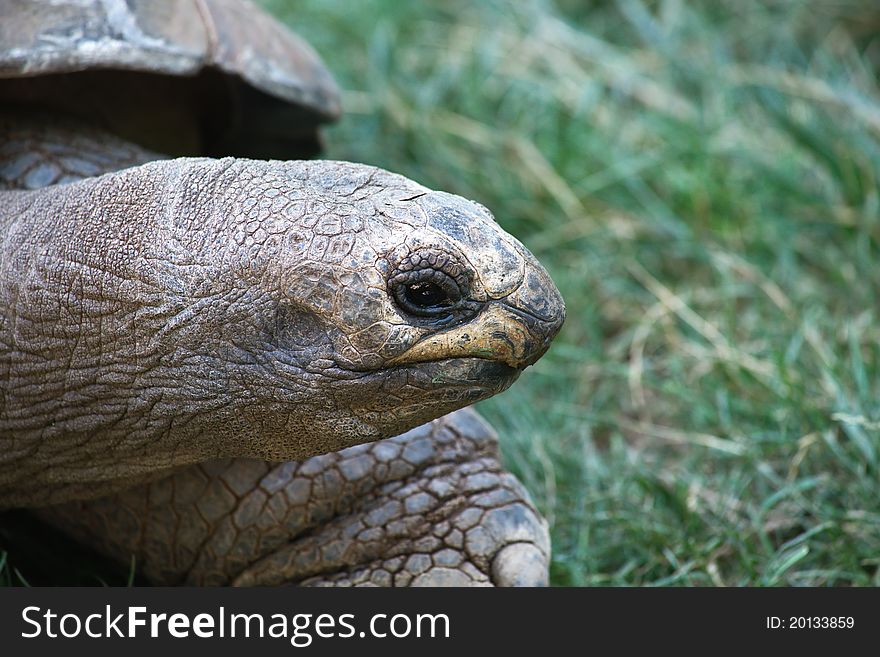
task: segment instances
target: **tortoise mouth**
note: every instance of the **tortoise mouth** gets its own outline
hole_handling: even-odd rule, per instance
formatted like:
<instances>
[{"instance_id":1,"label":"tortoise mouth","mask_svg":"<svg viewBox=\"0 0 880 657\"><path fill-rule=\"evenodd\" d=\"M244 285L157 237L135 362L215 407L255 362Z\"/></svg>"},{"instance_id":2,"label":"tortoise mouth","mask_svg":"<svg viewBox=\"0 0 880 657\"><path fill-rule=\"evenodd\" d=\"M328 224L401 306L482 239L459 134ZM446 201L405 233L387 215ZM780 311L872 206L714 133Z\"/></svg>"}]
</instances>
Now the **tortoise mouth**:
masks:
<instances>
[{"instance_id":1,"label":"tortoise mouth","mask_svg":"<svg viewBox=\"0 0 880 657\"><path fill-rule=\"evenodd\" d=\"M425 421L491 397L504 391L514 383L522 371L501 362L477 357L468 357L421 362L398 366L382 387L382 393L387 393L392 399L396 397L425 411Z\"/></svg>"},{"instance_id":2,"label":"tortoise mouth","mask_svg":"<svg viewBox=\"0 0 880 657\"><path fill-rule=\"evenodd\" d=\"M474 403L504 391L518 378L522 370L499 361L478 357L460 357L401 364L371 372L361 373L355 378L337 381L338 386L374 403L381 403L380 399L395 399L400 403L413 403L440 406L451 403L457 407L463 406L460 402ZM359 390L354 393L353 382Z\"/></svg>"},{"instance_id":3,"label":"tortoise mouth","mask_svg":"<svg viewBox=\"0 0 880 657\"><path fill-rule=\"evenodd\" d=\"M360 397L359 403L355 403L362 411L381 414L382 418L375 421L382 423L387 423L393 435L458 409L486 399L504 391L517 379L521 371L502 362L476 357L451 358L400 365L372 375L370 383L361 391L369 393Z\"/></svg>"},{"instance_id":4,"label":"tortoise mouth","mask_svg":"<svg viewBox=\"0 0 880 657\"><path fill-rule=\"evenodd\" d=\"M476 357L466 357L402 364L361 374L355 378L334 381L329 393L336 407L346 409L346 413L354 418L362 433L372 440L393 436L452 412L503 392L517 379L521 371L502 362ZM365 442L362 437L356 442Z\"/></svg>"},{"instance_id":5,"label":"tortoise mouth","mask_svg":"<svg viewBox=\"0 0 880 657\"><path fill-rule=\"evenodd\" d=\"M481 357L458 357L421 361L398 365L385 371L389 376L393 373L402 373L414 376L419 383L429 379L430 387L476 387L490 389L500 393L516 380L522 371L503 362ZM377 375L382 376L381 372Z\"/></svg>"}]
</instances>

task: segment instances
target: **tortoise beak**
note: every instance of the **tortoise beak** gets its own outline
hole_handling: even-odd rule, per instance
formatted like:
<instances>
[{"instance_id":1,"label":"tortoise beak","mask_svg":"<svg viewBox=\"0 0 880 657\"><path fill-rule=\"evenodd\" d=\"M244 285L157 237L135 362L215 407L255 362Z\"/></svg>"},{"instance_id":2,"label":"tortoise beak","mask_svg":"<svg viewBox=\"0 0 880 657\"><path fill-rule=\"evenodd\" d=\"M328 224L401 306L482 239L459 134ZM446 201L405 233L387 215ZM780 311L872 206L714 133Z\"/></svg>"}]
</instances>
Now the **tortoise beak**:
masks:
<instances>
[{"instance_id":1,"label":"tortoise beak","mask_svg":"<svg viewBox=\"0 0 880 657\"><path fill-rule=\"evenodd\" d=\"M480 358L497 361L519 370L533 364L545 353L564 322L565 310L563 299L543 268L528 273L518 288L501 299L491 300L475 318L464 324L427 337L396 358L391 362L424 362L455 358Z\"/></svg>"},{"instance_id":2,"label":"tortoise beak","mask_svg":"<svg viewBox=\"0 0 880 657\"><path fill-rule=\"evenodd\" d=\"M547 273L542 267L528 269L521 285L511 293L497 302L509 317L515 317L521 334L521 339L516 345L520 348L511 350L509 359L505 361L510 365L521 369L535 363L547 350L564 323L565 317L565 305L561 295ZM513 327L517 325L509 321L507 325Z\"/></svg>"}]
</instances>

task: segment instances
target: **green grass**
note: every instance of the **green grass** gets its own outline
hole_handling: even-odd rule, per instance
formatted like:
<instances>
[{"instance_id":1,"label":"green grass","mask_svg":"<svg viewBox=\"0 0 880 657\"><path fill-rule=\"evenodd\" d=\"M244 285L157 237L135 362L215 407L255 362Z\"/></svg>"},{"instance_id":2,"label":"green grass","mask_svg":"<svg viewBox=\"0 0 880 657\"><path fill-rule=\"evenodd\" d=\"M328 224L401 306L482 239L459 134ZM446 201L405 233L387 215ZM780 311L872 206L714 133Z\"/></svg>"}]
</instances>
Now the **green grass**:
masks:
<instances>
[{"instance_id":1,"label":"green grass","mask_svg":"<svg viewBox=\"0 0 880 657\"><path fill-rule=\"evenodd\" d=\"M375 164L483 203L546 264L567 301L568 322L551 351L508 392L479 406L501 433L506 463L522 478L552 525L555 585L880 585L880 324L878 318L880 215L880 98L878 78L880 11L873 0L696 2L623 0L597 3L498 0L401 3L394 0L263 2L312 43L341 82L347 114L339 125L327 131L328 156Z\"/></svg>"},{"instance_id":2,"label":"green grass","mask_svg":"<svg viewBox=\"0 0 880 657\"><path fill-rule=\"evenodd\" d=\"M568 322L552 350L509 391L479 407L501 433L506 463L525 483L552 526L556 585L880 585L880 323L878 317L880 214L880 96L878 80L880 10L874 0L605 1L527 0L404 2L393 0L262 2L318 49L344 89L345 119L327 132L328 156L379 165L438 188L481 201L546 264L567 301ZM8 568L0 576L14 584L19 576Z\"/></svg>"}]
</instances>

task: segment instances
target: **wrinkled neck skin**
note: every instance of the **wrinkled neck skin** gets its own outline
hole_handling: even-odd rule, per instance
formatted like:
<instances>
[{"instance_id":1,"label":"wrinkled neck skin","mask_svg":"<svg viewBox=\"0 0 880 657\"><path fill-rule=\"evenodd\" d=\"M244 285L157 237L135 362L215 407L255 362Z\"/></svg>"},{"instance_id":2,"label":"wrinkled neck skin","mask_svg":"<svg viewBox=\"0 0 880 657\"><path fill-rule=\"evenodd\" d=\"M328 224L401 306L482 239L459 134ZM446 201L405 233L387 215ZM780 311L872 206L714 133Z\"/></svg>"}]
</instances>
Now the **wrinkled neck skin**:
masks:
<instances>
[{"instance_id":1,"label":"wrinkled neck skin","mask_svg":"<svg viewBox=\"0 0 880 657\"><path fill-rule=\"evenodd\" d=\"M153 161L154 154L101 133L67 125L16 130L15 121L6 120L7 146L0 153L0 507L36 505L94 497L167 474L170 469L219 457L255 457L271 460L301 459L390 436L504 390L524 368L543 354L562 322L563 304L545 271L517 241L502 231L482 206L368 166L336 162L290 162L195 158ZM402 283L426 275L451 278L462 297L448 313L413 314L401 307Z\"/></svg>"}]
</instances>

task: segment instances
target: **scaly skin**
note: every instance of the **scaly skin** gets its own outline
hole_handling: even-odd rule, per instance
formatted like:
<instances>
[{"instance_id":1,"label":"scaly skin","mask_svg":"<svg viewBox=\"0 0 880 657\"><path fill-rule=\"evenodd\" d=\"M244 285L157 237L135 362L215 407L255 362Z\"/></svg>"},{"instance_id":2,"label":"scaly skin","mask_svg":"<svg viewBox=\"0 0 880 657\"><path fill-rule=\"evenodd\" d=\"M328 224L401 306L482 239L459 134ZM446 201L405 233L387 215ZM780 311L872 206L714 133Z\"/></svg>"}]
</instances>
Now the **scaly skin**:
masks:
<instances>
[{"instance_id":1,"label":"scaly skin","mask_svg":"<svg viewBox=\"0 0 880 657\"><path fill-rule=\"evenodd\" d=\"M72 182L85 178L161 159L159 155L86 124L50 113L6 111L0 114L0 189L35 189Z\"/></svg>"},{"instance_id":2,"label":"scaly skin","mask_svg":"<svg viewBox=\"0 0 880 657\"><path fill-rule=\"evenodd\" d=\"M36 506L105 497L46 514L119 558L133 552L155 581L203 583L539 583L545 580L549 552L546 529L521 487L499 466L491 431L458 415L389 442L309 459L394 435L503 390L546 350L565 316L562 300L543 268L478 205L372 167L340 162L273 162L182 158L145 164L102 176L30 191L0 191L0 506ZM433 281L453 302L424 309L412 290ZM402 451L385 468L382 459L396 444ZM427 499L423 492L438 486L448 492ZM366 468L344 484L346 468ZM273 467L264 461L304 460Z\"/></svg>"},{"instance_id":3,"label":"scaly skin","mask_svg":"<svg viewBox=\"0 0 880 657\"><path fill-rule=\"evenodd\" d=\"M302 461L273 464L255 460L215 461L184 469L169 478L98 500L41 509L42 517L125 563L133 554L143 573L156 583L198 585L273 585L289 583L304 585L544 585L549 557L546 523L540 518L519 482L499 466L495 434L473 411L464 409L397 437Z\"/></svg>"}]
</instances>

